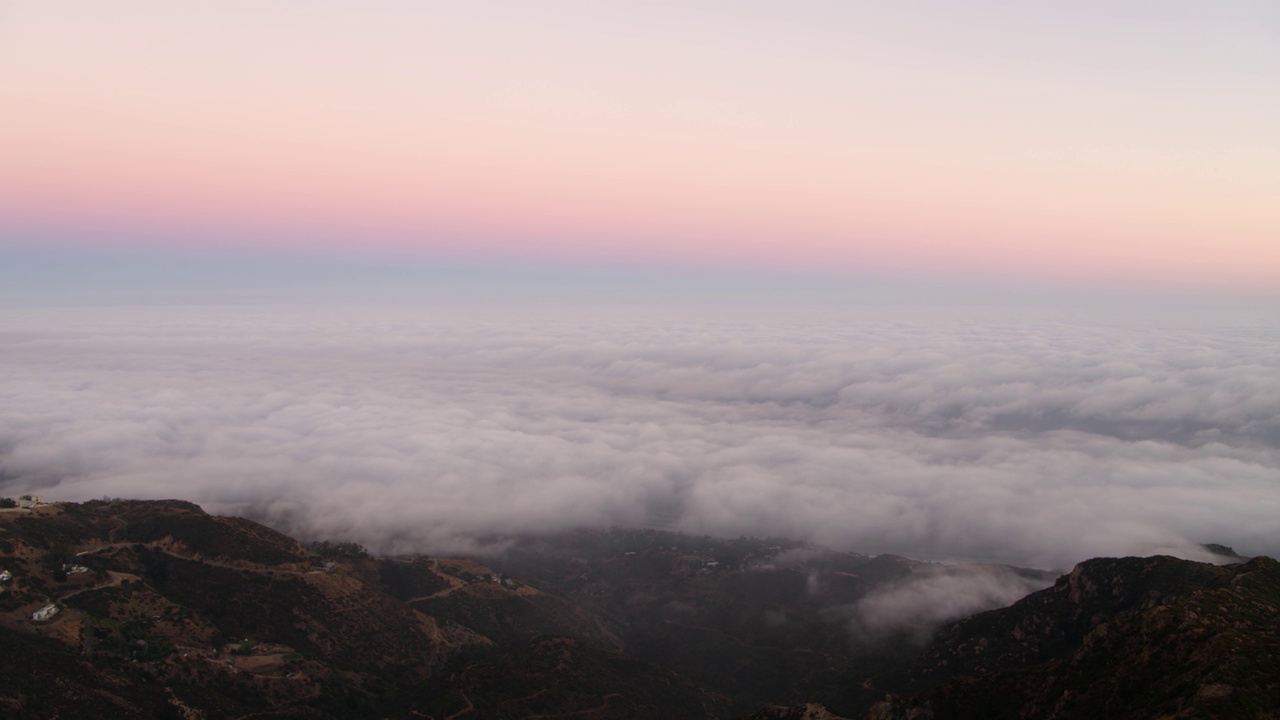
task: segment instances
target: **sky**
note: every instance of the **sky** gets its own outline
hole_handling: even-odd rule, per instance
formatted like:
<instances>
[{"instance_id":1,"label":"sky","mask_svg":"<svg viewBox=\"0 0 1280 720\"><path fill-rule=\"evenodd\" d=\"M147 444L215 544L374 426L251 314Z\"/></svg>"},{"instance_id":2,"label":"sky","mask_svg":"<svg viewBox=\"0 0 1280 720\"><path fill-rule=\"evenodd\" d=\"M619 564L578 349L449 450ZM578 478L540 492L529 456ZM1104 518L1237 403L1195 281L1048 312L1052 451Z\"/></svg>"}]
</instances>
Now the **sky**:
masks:
<instances>
[{"instance_id":1,"label":"sky","mask_svg":"<svg viewBox=\"0 0 1280 720\"><path fill-rule=\"evenodd\" d=\"M1071 295L1128 293L1276 299L1280 277L1280 7L1272 2L617 2L217 2L3 0L0 11L0 302L8 305L349 300L573 301L752 298L762 290L775 301L899 300L923 287L969 294L1002 288L1007 302L1038 288Z\"/></svg>"},{"instance_id":2,"label":"sky","mask_svg":"<svg viewBox=\"0 0 1280 720\"><path fill-rule=\"evenodd\" d=\"M1170 553L1203 558L1202 542L1226 543L1247 554L1280 551L1280 3L1261 2L803 2L545 2L0 0L0 495L39 492L59 501L112 496L186 499L308 537L359 541L380 552L483 550L494 534L620 524L729 535L782 534L842 549L1061 568L1093 555Z\"/></svg>"}]
</instances>

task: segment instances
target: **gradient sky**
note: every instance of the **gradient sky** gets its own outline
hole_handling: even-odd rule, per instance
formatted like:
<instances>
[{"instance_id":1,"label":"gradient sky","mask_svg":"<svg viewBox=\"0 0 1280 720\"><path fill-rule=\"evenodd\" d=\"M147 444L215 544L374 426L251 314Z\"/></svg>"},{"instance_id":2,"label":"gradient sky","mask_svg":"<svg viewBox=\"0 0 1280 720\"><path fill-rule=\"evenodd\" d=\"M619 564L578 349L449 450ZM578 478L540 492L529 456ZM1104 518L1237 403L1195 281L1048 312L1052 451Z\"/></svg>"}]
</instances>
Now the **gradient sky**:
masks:
<instances>
[{"instance_id":1,"label":"gradient sky","mask_svg":"<svg viewBox=\"0 0 1280 720\"><path fill-rule=\"evenodd\" d=\"M583 2L349 2L0 0L0 260L9 300L56 301L86 287L132 291L181 265L210 300L224 299L246 284L261 294L275 283L361 286L409 266L454 279L483 276L498 287L514 268L537 268L520 281L555 285L564 273L604 279L639 271L743 284L763 275L883 281L1038 284L1276 295L1280 277L1280 8L1276 2Z\"/></svg>"}]
</instances>

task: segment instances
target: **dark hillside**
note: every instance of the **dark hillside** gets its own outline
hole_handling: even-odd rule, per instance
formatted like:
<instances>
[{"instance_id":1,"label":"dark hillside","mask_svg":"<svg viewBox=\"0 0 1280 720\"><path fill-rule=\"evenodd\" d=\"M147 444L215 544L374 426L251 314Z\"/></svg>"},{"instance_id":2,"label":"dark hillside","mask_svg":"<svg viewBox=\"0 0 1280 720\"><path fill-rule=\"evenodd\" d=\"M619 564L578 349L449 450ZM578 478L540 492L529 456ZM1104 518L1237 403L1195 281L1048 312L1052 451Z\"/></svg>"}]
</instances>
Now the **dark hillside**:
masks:
<instances>
[{"instance_id":1,"label":"dark hillside","mask_svg":"<svg viewBox=\"0 0 1280 720\"><path fill-rule=\"evenodd\" d=\"M586 530L512 541L505 556L485 559L423 557L375 558L354 542L306 545L245 519L215 517L184 501L97 501L0 512L0 564L10 576L0 583L0 716L24 718L268 718L741 717L813 720L861 716L889 691L894 698L871 709L874 720L1013 718L1275 718L1280 702L1280 565L1266 557L1222 567L1164 557L1092 560L1012 605L943 626L923 648L909 640L926 622L914 618L884 635L862 634L864 600L890 598L950 578L1014 580L1014 590L1040 583L1043 573L1006 567L940 565L889 555L870 557L775 539L724 539L648 530Z\"/></svg>"},{"instance_id":2,"label":"dark hillside","mask_svg":"<svg viewBox=\"0 0 1280 720\"><path fill-rule=\"evenodd\" d=\"M1243 564L1220 567L1167 558L1086 561L1057 585L1012 606L960 622L943 633L921 664L959 677L914 697L880 705L867 717L872 720L895 720L926 712L937 720L1050 718L1056 720L1176 718L1267 719L1280 717L1280 562L1260 557ZM1024 645L1025 636L1034 629L1045 641ZM997 655L993 662L972 660L986 653L988 647ZM1030 660L1019 666L1016 644ZM959 670L943 668L948 659L961 665ZM999 668L995 673L979 674L977 667Z\"/></svg>"},{"instance_id":3,"label":"dark hillside","mask_svg":"<svg viewBox=\"0 0 1280 720\"><path fill-rule=\"evenodd\" d=\"M1074 649L1090 631L1126 611L1154 607L1195 592L1227 585L1238 572L1231 567L1223 567L1162 556L1143 558L1098 558L1078 564L1072 572L1059 578L1054 586L1032 594L1009 607L978 614L941 628L905 677L880 679L887 685L899 689L924 688L958 675L977 675L1030 666Z\"/></svg>"},{"instance_id":4,"label":"dark hillside","mask_svg":"<svg viewBox=\"0 0 1280 720\"><path fill-rule=\"evenodd\" d=\"M599 719L700 718L725 716L726 706L724 699L669 671L618 653L564 638L548 638L520 646L491 659L468 666L440 682L429 684L396 705L390 718L470 716L497 720L539 717L554 718L570 717Z\"/></svg>"}]
</instances>

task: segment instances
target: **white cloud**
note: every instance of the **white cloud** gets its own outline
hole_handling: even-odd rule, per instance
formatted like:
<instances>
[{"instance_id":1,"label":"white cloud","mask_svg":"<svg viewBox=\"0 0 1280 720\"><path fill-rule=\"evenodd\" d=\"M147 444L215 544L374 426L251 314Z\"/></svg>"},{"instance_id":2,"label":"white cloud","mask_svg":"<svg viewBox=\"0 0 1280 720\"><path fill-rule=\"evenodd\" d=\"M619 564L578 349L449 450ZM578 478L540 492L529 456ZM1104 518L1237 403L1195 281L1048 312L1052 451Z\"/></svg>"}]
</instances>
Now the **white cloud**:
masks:
<instances>
[{"instance_id":1,"label":"white cloud","mask_svg":"<svg viewBox=\"0 0 1280 720\"><path fill-rule=\"evenodd\" d=\"M968 315L899 311L484 308L443 307L15 309L0 320L0 464L8 493L42 489L63 500L115 495L190 498L212 511L248 514L294 532L362 541L379 550L464 549L478 536L586 524L657 524L704 533L786 535L861 551L993 559L1060 568L1092 555L1194 551L1194 542L1221 541L1247 553L1277 553L1280 522L1280 344L1275 323L1231 326L1153 318L1091 323L1045 313Z\"/></svg>"},{"instance_id":2,"label":"white cloud","mask_svg":"<svg viewBox=\"0 0 1280 720\"><path fill-rule=\"evenodd\" d=\"M902 581L877 588L853 605L850 628L855 637L873 640L904 634L920 643L927 641L938 625L979 612L1009 605L1030 593L1052 584L1044 579L1022 575L1004 567L982 566L951 566L929 565L916 568L912 575Z\"/></svg>"}]
</instances>

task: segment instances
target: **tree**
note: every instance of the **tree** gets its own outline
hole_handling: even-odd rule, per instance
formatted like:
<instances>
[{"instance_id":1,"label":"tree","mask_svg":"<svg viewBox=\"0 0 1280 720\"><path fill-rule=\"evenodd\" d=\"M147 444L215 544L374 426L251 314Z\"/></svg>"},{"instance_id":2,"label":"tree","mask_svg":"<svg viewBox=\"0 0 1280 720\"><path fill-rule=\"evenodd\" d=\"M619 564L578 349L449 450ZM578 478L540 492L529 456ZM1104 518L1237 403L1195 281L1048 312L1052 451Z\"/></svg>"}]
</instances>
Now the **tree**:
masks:
<instances>
[{"instance_id":1,"label":"tree","mask_svg":"<svg viewBox=\"0 0 1280 720\"><path fill-rule=\"evenodd\" d=\"M332 543L326 540L313 542L307 547L310 551L323 558L332 559L362 559L368 557L367 549L357 543L349 542Z\"/></svg>"}]
</instances>

